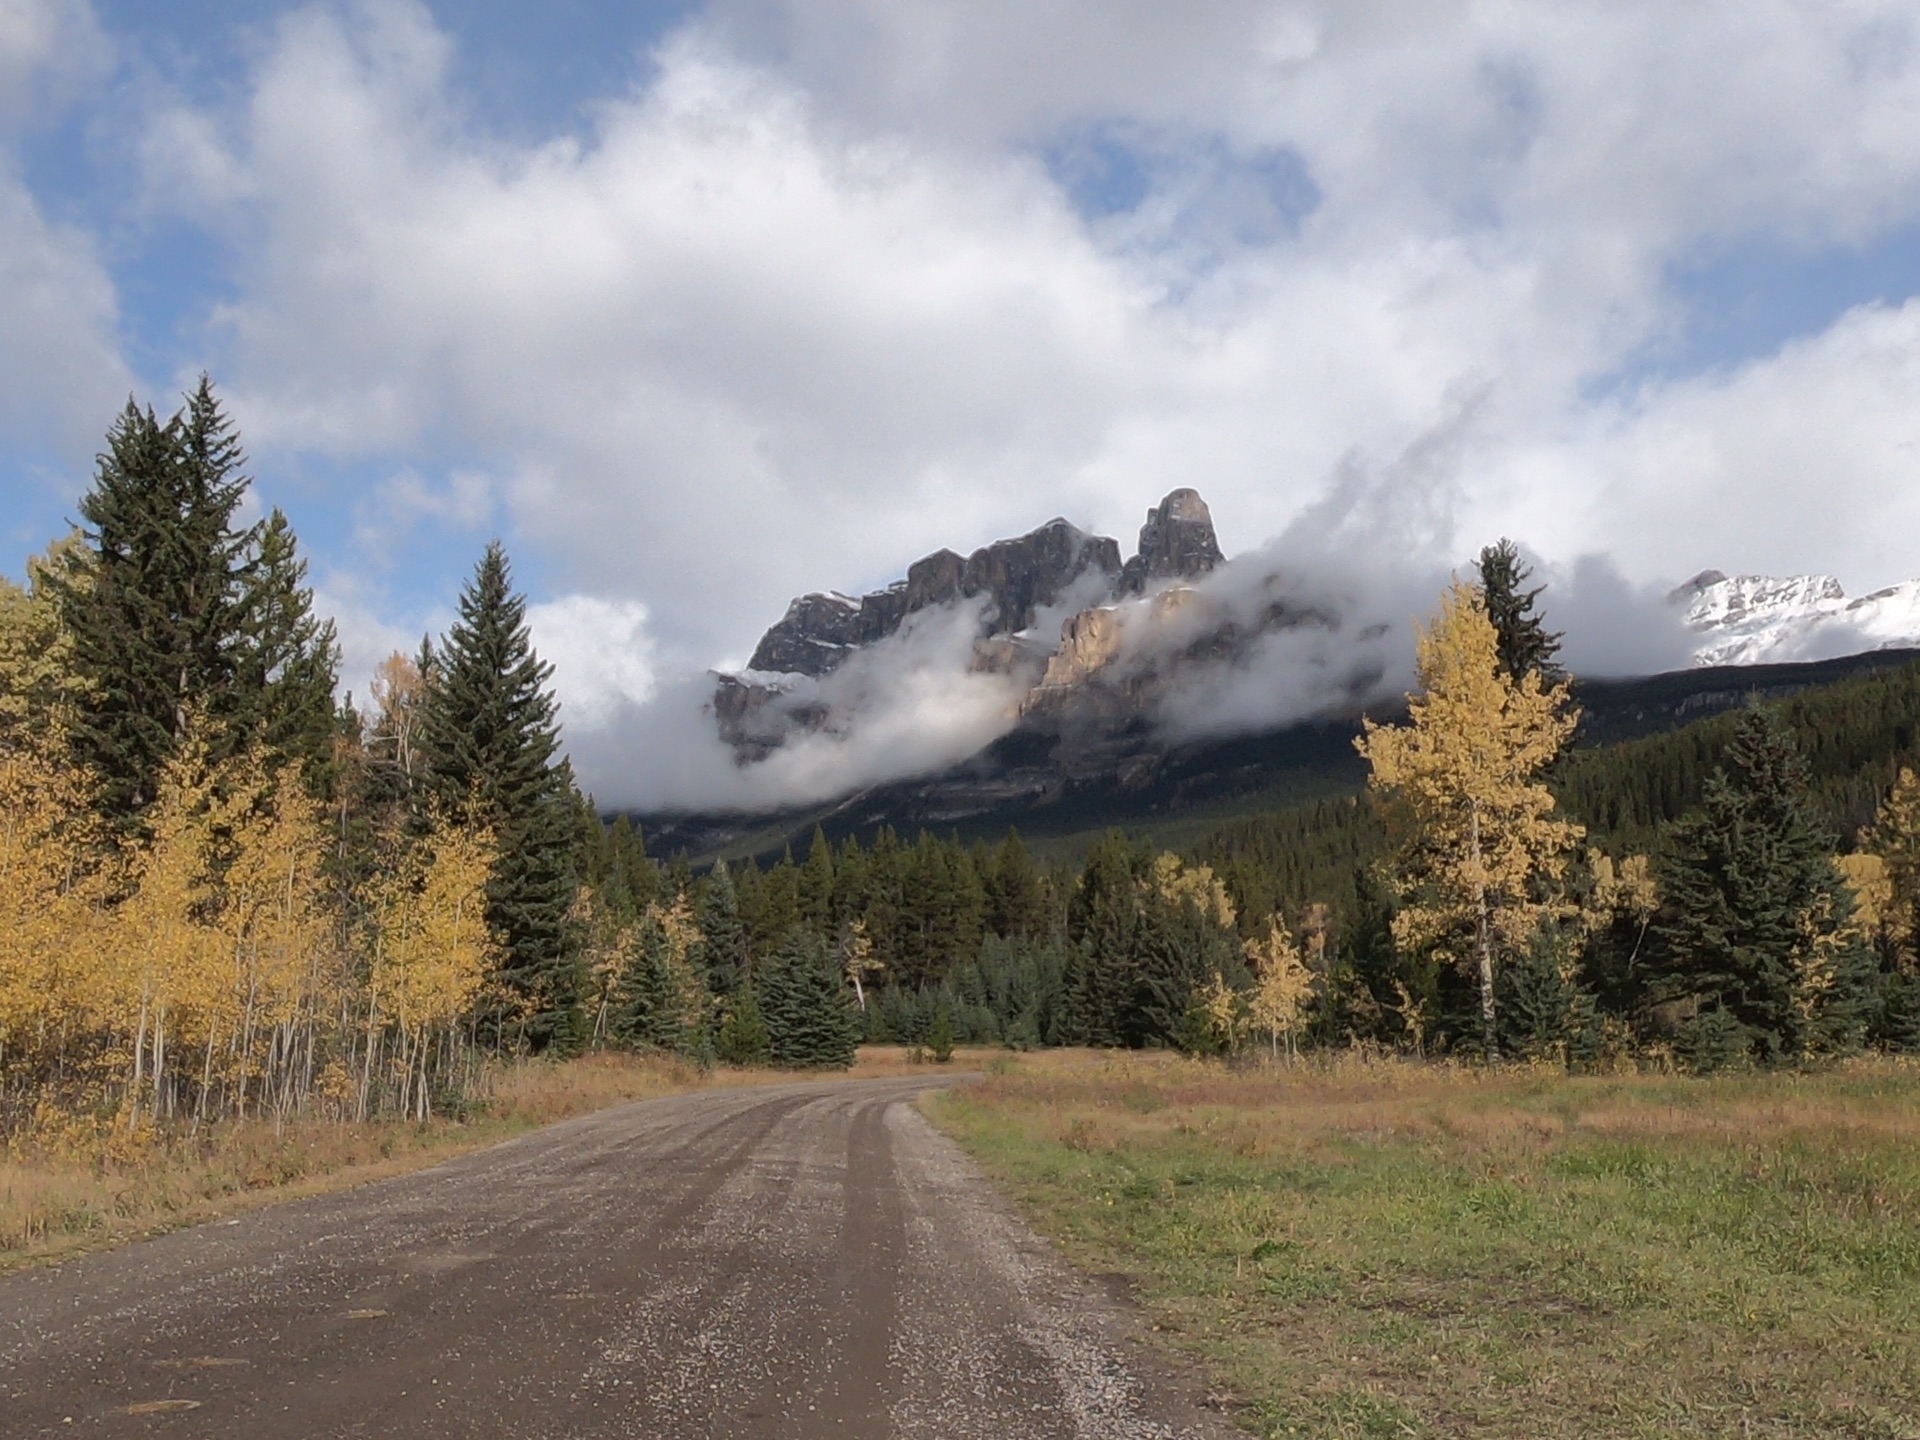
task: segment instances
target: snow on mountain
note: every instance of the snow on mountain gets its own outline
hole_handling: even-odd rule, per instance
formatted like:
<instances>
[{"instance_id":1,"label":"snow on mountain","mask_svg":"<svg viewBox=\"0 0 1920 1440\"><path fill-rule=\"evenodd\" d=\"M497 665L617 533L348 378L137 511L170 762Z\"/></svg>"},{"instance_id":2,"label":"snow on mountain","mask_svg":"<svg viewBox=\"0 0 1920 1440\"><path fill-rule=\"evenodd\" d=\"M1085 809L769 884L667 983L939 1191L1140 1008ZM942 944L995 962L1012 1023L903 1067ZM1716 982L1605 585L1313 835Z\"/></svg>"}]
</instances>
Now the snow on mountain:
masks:
<instances>
[{"instance_id":1,"label":"snow on mountain","mask_svg":"<svg viewBox=\"0 0 1920 1440\"><path fill-rule=\"evenodd\" d=\"M1673 592L1672 601L1686 606L1685 623L1700 637L1693 661L1700 666L1747 665L1825 659L1877 649L1920 647L1920 580L1909 581L1859 598L1849 598L1837 578L1826 575L1779 577L1748 575L1730 577L1708 570Z\"/></svg>"}]
</instances>

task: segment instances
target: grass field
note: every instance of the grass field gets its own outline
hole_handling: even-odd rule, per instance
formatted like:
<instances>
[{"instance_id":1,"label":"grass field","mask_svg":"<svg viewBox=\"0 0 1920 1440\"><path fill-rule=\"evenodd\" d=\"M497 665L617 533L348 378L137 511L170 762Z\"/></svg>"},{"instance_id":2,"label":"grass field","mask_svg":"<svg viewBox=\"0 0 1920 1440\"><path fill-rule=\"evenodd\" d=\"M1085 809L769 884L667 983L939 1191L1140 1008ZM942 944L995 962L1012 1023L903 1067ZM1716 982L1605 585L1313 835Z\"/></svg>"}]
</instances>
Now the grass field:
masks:
<instances>
[{"instance_id":1,"label":"grass field","mask_svg":"<svg viewBox=\"0 0 1920 1440\"><path fill-rule=\"evenodd\" d=\"M1545 1072L1478 1072L1384 1062L1238 1071L1162 1057L1116 1057L1003 1073L930 1103L933 1113L1083 1266L1128 1275L1152 1323L1210 1364L1224 1399L1248 1428L1270 1436L1565 1436L1920 1437L1920 1069L1875 1062L1825 1073L1697 1080L1672 1077L1572 1078Z\"/></svg>"},{"instance_id":2,"label":"grass field","mask_svg":"<svg viewBox=\"0 0 1920 1440\"><path fill-rule=\"evenodd\" d=\"M129 1144L116 1130L71 1127L0 1146L0 1273L269 1203L407 1172L507 1138L528 1129L617 1104L717 1086L780 1083L819 1077L773 1070L704 1070L671 1058L600 1055L558 1064L527 1062L503 1068L492 1081L489 1100L476 1116L464 1122L275 1125L258 1122L217 1126ZM870 1078L922 1072L901 1047L865 1047L849 1075ZM982 1065L1004 1052L957 1051L951 1069Z\"/></svg>"}]
</instances>

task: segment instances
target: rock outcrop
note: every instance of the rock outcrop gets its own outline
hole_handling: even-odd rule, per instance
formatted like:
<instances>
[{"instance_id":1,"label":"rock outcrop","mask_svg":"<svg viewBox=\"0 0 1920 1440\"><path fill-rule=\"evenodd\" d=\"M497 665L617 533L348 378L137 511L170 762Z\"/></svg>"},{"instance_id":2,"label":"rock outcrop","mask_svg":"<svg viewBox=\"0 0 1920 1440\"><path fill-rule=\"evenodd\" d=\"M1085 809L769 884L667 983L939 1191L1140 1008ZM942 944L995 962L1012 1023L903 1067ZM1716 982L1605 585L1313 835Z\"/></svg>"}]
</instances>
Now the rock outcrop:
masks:
<instances>
[{"instance_id":1,"label":"rock outcrop","mask_svg":"<svg viewBox=\"0 0 1920 1440\"><path fill-rule=\"evenodd\" d=\"M1025 535L991 544L965 557L944 548L913 563L902 580L861 598L830 592L802 595L761 639L745 673L719 677L712 705L717 729L743 765L766 757L788 737L835 723L816 686L862 650L898 633L910 617L922 611L986 597L969 668L1017 678L1028 690L1019 715L1082 733L1129 725L1152 694L1164 689L1178 665L1238 644L1239 632L1200 636L1194 656L1171 655L1157 671L1151 657L1116 664L1136 641L1151 649L1166 637L1169 619L1196 595L1189 584L1223 561L1209 509L1197 491L1180 487L1148 511L1137 554L1123 565L1118 544L1057 518ZM1056 641L1050 621L1044 634L1035 629L1041 616L1073 601L1085 606L1066 617Z\"/></svg>"},{"instance_id":2,"label":"rock outcrop","mask_svg":"<svg viewBox=\"0 0 1920 1440\"><path fill-rule=\"evenodd\" d=\"M1196 490L1180 487L1166 496L1160 506L1150 509L1139 535L1139 550L1121 571L1119 590L1123 593L1140 594L1158 580L1193 580L1211 571L1223 560L1208 506Z\"/></svg>"},{"instance_id":3,"label":"rock outcrop","mask_svg":"<svg viewBox=\"0 0 1920 1440\"><path fill-rule=\"evenodd\" d=\"M1058 603L1089 575L1098 576L1097 591L1108 591L1122 567L1117 543L1111 538L1087 534L1058 517L1026 535L985 546L966 558L944 548L913 563L902 581L860 598L830 592L809 594L792 601L784 618L765 633L749 662L750 670L771 673L796 673L818 678L833 672L854 650L895 634L909 616L924 609L984 595L989 597L984 633L989 636L1015 633L1032 627L1037 611Z\"/></svg>"}]
</instances>

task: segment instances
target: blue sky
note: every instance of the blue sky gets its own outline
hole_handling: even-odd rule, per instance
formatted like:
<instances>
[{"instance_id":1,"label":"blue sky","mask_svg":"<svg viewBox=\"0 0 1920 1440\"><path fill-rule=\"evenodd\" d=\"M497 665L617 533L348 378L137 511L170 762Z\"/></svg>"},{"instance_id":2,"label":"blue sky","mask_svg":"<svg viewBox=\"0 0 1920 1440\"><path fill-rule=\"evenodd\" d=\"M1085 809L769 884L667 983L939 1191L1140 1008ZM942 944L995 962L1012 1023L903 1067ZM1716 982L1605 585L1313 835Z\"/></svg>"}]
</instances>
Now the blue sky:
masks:
<instances>
[{"instance_id":1,"label":"blue sky","mask_svg":"<svg viewBox=\"0 0 1920 1440\"><path fill-rule=\"evenodd\" d=\"M639 5L368 0L234 7L201 0L0 0L0 569L14 575L71 517L104 429L129 392L163 407L204 367L242 423L262 499L291 513L347 644L351 685L383 651L438 625L484 540L504 536L582 717L673 693L679 678L740 657L796 591L880 585L930 548L976 544L1061 514L1129 541L1147 506L1180 483L1207 494L1229 551L1255 548L1310 513L1339 475L1399 476L1425 528L1408 543L1446 564L1509 532L1566 572L1595 558L1648 591L1700 569L1836 572L1855 591L1920 574L1920 124L1920 20L1908 4L1706 0L1685 10L1633 0L1523 4L1091 0L735 0ZM1410 464L1452 434L1445 474Z\"/></svg>"}]
</instances>

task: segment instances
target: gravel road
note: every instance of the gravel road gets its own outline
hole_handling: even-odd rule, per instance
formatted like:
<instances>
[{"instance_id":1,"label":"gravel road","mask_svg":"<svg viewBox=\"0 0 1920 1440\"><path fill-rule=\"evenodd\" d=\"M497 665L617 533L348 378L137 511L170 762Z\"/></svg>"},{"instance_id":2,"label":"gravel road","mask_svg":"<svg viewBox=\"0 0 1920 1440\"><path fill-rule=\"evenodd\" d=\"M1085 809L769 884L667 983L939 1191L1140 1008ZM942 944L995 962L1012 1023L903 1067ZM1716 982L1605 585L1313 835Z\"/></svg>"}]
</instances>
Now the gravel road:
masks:
<instances>
[{"instance_id":1,"label":"gravel road","mask_svg":"<svg viewBox=\"0 0 1920 1440\"><path fill-rule=\"evenodd\" d=\"M243 1440L328 1437L646 1437L939 1437L947 1439L1222 1437L1232 1432L1138 1341L1127 1309L1059 1263L912 1104L929 1082L881 1079L709 1092L607 1110L408 1177L265 1210L0 1281L0 1435L216 1435Z\"/></svg>"}]
</instances>

